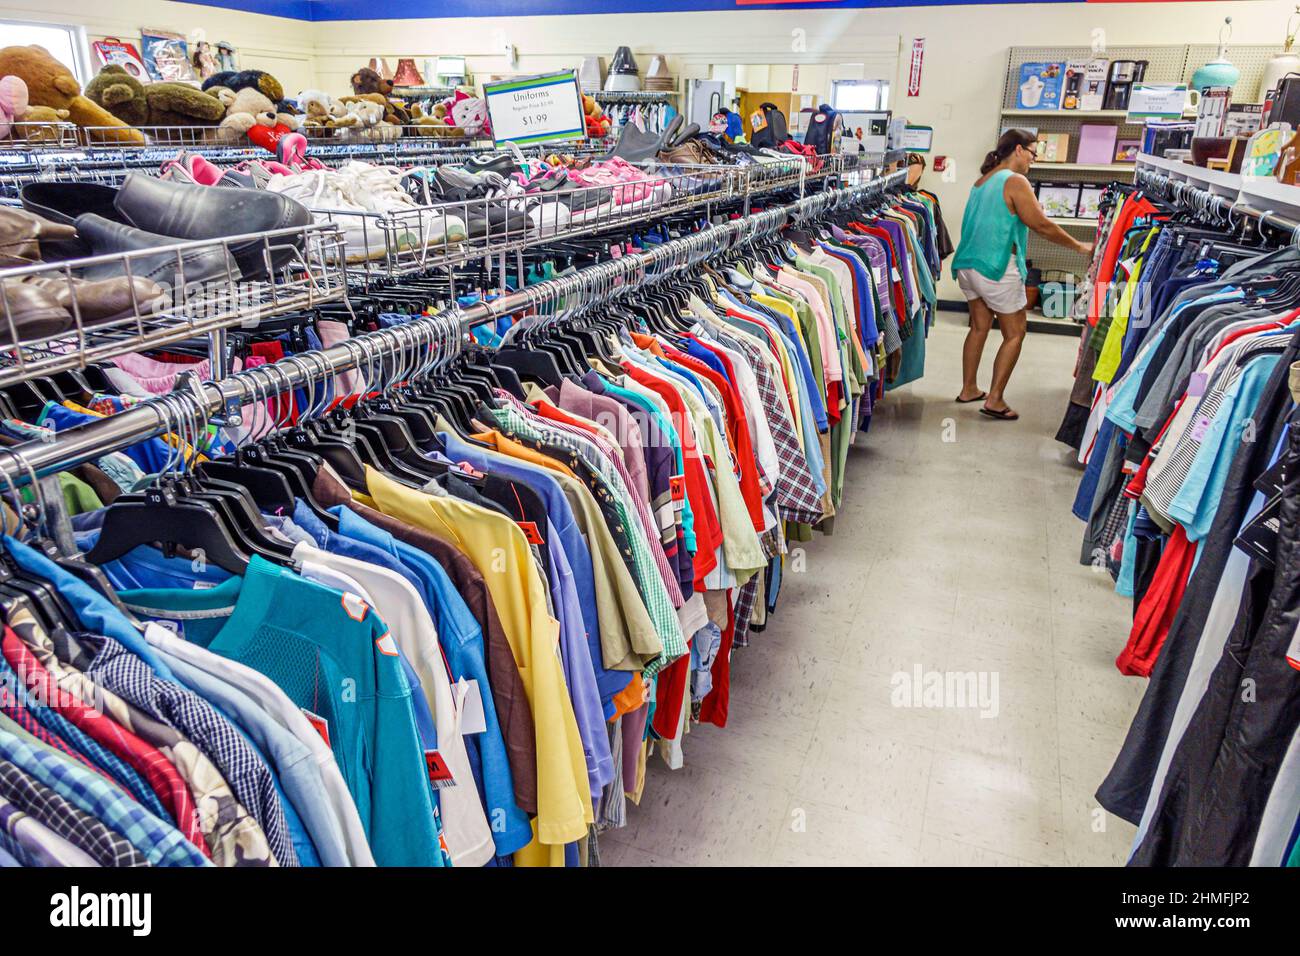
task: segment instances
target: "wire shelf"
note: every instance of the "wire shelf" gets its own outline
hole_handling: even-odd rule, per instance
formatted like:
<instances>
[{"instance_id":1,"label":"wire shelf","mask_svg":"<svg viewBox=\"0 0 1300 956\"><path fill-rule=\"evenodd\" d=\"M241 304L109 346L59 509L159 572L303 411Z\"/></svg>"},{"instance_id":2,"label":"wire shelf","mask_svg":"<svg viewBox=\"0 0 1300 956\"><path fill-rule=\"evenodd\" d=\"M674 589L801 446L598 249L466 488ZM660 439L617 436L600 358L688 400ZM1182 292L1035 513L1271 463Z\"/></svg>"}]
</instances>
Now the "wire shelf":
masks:
<instances>
[{"instance_id":1,"label":"wire shelf","mask_svg":"<svg viewBox=\"0 0 1300 956\"><path fill-rule=\"evenodd\" d=\"M240 325L250 325L272 315L313 306L345 297L348 289L342 238L334 226L315 224L248 235L178 243L164 247L5 269L0 269L0 375L0 387L28 378L80 367L134 351L157 348L192 337ZM184 269L199 256L226 256L236 247L246 263L260 247L264 278L244 279L229 263L222 275L189 282ZM168 273L175 258L175 283L155 282L144 275L165 260ZM39 287L41 325L32 326L29 286ZM112 274L96 289L80 276L87 269ZM66 311L66 321L50 310L52 302Z\"/></svg>"},{"instance_id":2,"label":"wire shelf","mask_svg":"<svg viewBox=\"0 0 1300 956\"><path fill-rule=\"evenodd\" d=\"M417 273L480 259L490 259L538 245L615 229L673 213L697 209L740 195L743 191L734 167L712 166L687 167L675 166L653 170L645 180L578 187L561 192L530 193L408 207L380 212L314 206L318 221L336 224L344 237L347 261L354 274L368 281Z\"/></svg>"}]
</instances>

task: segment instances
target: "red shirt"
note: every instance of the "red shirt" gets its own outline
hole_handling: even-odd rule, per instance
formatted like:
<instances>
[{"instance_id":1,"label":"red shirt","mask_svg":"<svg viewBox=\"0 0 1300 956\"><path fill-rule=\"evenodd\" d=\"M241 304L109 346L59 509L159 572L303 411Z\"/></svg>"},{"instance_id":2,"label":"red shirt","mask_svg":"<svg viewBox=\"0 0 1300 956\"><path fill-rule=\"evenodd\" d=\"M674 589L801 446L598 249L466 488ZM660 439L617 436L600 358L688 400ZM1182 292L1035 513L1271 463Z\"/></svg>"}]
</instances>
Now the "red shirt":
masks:
<instances>
[{"instance_id":1,"label":"red shirt","mask_svg":"<svg viewBox=\"0 0 1300 956\"><path fill-rule=\"evenodd\" d=\"M124 760L140 773L156 793L181 833L206 855L212 856L198 823L198 815L192 795L175 767L157 748L128 730L100 711L87 706L72 693L60 687L14 631L6 625L1 645L5 659L33 693L45 695L41 699L85 733Z\"/></svg>"}]
</instances>

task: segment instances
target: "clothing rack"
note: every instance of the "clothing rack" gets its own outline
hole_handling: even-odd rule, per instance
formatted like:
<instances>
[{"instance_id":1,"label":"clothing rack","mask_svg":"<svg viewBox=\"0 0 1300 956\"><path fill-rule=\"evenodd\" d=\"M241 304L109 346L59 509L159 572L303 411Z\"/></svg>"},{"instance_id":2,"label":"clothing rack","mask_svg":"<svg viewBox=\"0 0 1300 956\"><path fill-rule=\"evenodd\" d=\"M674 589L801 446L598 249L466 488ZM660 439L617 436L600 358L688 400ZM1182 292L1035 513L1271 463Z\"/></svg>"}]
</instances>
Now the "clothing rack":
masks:
<instances>
[{"instance_id":1,"label":"clothing rack","mask_svg":"<svg viewBox=\"0 0 1300 956\"><path fill-rule=\"evenodd\" d=\"M645 250L609 260L466 309L454 309L362 335L326 349L309 351L204 384L191 378L172 393L142 403L112 416L57 433L53 438L0 449L0 475L8 488L37 480L181 427L197 430L219 415L229 424L238 424L242 406L300 388L313 388L346 371L416 354L431 346L441 362L457 353L471 327L523 310L563 305L562 314L544 316L543 324L556 324L595 305L606 303L750 241L771 236L788 223L815 218L838 208L884 195L905 185L905 170L855 185L829 190L751 214Z\"/></svg>"},{"instance_id":2,"label":"clothing rack","mask_svg":"<svg viewBox=\"0 0 1300 956\"><path fill-rule=\"evenodd\" d=\"M1136 185L1151 191L1177 206L1199 215L1213 218L1233 228L1238 228L1246 219L1255 222L1257 230L1267 225L1288 234L1290 244L1300 244L1300 221L1270 209L1262 208L1252 199L1244 201L1236 197L1221 195L1201 186L1175 178L1168 173L1152 168L1139 166L1136 172Z\"/></svg>"}]
</instances>

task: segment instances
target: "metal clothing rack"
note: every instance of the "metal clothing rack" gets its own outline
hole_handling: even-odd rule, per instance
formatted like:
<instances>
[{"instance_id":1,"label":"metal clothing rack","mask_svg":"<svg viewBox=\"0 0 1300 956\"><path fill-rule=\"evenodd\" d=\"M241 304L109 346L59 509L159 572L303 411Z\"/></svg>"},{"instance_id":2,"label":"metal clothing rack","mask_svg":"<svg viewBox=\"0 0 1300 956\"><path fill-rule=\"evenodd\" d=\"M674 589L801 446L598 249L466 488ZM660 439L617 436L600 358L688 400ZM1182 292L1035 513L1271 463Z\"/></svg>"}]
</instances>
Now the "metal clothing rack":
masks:
<instances>
[{"instance_id":1,"label":"metal clothing rack","mask_svg":"<svg viewBox=\"0 0 1300 956\"><path fill-rule=\"evenodd\" d=\"M1136 172L1136 185L1152 192L1183 209L1214 220L1231 228L1241 228L1245 221L1254 221L1258 230L1268 225L1289 235L1289 244L1300 245L1300 221L1272 210L1255 205L1253 201L1218 194L1195 184L1174 178L1166 172L1139 166Z\"/></svg>"},{"instance_id":2,"label":"metal clothing rack","mask_svg":"<svg viewBox=\"0 0 1300 956\"><path fill-rule=\"evenodd\" d=\"M179 427L201 430L215 416L236 419L242 407L294 389L315 387L350 369L411 361L427 351L443 362L458 352L470 328L523 310L537 310L543 324L563 322L589 308L627 295L749 241L770 236L788 222L814 218L836 208L897 189L906 182L904 170L877 179L808 196L635 253L624 255L468 308L448 310L353 338L330 348L306 352L204 384L191 378L181 390L140 403L118 414L57 433L51 440L36 440L0 450L0 475L9 487L32 482Z\"/></svg>"}]
</instances>

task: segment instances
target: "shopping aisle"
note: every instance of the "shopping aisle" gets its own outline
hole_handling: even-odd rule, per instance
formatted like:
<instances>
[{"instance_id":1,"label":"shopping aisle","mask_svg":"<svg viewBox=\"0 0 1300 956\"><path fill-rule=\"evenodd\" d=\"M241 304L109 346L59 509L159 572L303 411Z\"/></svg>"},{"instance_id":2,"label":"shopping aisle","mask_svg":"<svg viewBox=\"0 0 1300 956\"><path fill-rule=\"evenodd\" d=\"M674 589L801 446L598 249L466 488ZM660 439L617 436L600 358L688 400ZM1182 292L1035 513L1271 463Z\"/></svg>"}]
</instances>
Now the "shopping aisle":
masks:
<instances>
[{"instance_id":1,"label":"shopping aisle","mask_svg":"<svg viewBox=\"0 0 1300 956\"><path fill-rule=\"evenodd\" d=\"M1053 435L1065 405L1076 338L1032 334L1008 394L1022 421L996 423L951 400L959 388L963 317L942 312L929 341L925 378L884 401L871 432L851 453L846 503L833 536L808 544L802 572L788 573L776 617L734 656L730 724L726 729L697 724L685 741L687 767L674 773L652 756L643 804L629 807L629 826L602 837L602 864L871 865L926 864L1120 864L1127 854L1133 827L1099 810L1092 795L1116 755L1146 682L1121 676L1112 664L1127 635L1130 612L1105 575L1077 564L1081 525L1069 512L1078 477ZM892 705L917 671L973 672L980 699L965 707L924 708ZM980 381L987 388L997 333L993 334Z\"/></svg>"}]
</instances>

